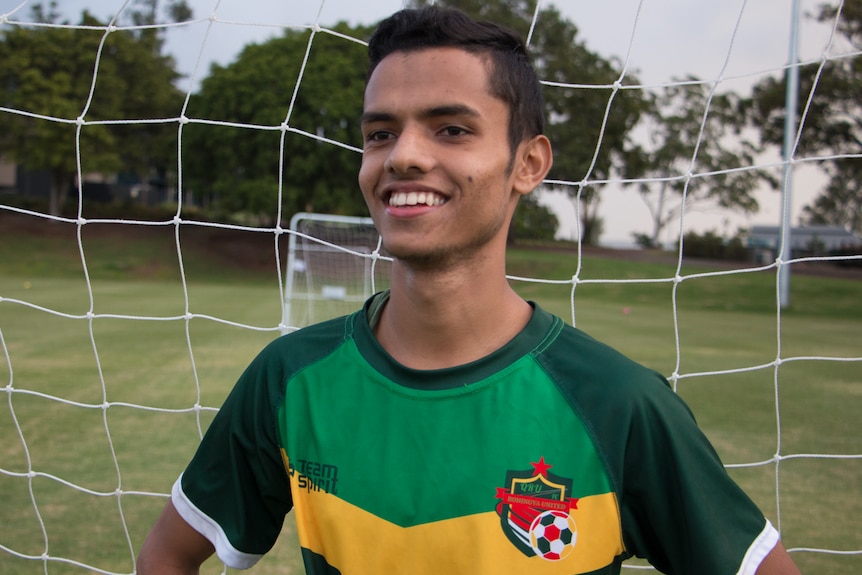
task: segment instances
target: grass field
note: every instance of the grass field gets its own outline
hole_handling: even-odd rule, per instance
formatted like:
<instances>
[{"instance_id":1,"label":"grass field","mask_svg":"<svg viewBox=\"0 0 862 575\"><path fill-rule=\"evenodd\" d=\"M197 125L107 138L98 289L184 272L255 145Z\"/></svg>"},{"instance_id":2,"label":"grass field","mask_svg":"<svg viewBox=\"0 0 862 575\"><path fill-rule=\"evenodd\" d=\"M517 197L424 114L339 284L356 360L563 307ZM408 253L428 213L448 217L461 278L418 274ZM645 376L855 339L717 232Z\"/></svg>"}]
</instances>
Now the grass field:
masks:
<instances>
[{"instance_id":1,"label":"grass field","mask_svg":"<svg viewBox=\"0 0 862 575\"><path fill-rule=\"evenodd\" d=\"M81 233L89 277L82 270L75 225L53 224L47 232L29 233L0 218L0 350L0 372L5 374L7 394L0 411L0 546L0 574L89 574L78 562L109 572L132 573L132 557L165 501L163 497L193 452L200 435L242 369L264 344L276 336L282 311L275 268L273 237L254 237L255 261L234 252L252 233L239 231L234 239L202 232L180 232L186 288L181 281L173 226L113 231L108 225L86 226ZM862 362L837 360L862 357L862 280L793 275L790 308L777 317L774 271L695 276L720 269L685 263L677 289L674 316L674 283L590 283L596 279L624 280L674 278L676 264L585 255L580 263L574 253L512 250L509 271L518 276L565 280L581 269L574 299L576 325L666 375L679 374L676 384L733 474L777 525L779 520L786 547L849 551L862 549L862 459L819 457L862 453ZM797 550L793 555L805 574L854 575L862 572L862 556ZM513 283L524 296L571 320L571 284ZM252 573L302 573L289 517L281 543ZM776 464L744 465L768 460L781 453L776 497ZM776 357L783 359L777 373L780 420L776 411ZM220 573L223 566L212 560L203 572Z\"/></svg>"}]
</instances>

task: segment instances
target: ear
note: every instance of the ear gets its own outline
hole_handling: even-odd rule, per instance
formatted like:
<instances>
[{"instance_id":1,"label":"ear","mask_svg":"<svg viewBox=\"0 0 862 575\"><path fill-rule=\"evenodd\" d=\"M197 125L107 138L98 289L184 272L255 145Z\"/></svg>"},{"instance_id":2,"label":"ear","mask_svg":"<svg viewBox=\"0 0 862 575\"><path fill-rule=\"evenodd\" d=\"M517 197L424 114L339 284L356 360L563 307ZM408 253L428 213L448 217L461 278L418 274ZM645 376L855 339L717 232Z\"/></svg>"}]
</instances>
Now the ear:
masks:
<instances>
[{"instance_id":1,"label":"ear","mask_svg":"<svg viewBox=\"0 0 862 575\"><path fill-rule=\"evenodd\" d=\"M538 135L520 144L516 153L515 163L513 167L513 191L518 194L525 195L531 192L542 183L551 168L553 161L553 153L551 145L547 137L543 135Z\"/></svg>"}]
</instances>

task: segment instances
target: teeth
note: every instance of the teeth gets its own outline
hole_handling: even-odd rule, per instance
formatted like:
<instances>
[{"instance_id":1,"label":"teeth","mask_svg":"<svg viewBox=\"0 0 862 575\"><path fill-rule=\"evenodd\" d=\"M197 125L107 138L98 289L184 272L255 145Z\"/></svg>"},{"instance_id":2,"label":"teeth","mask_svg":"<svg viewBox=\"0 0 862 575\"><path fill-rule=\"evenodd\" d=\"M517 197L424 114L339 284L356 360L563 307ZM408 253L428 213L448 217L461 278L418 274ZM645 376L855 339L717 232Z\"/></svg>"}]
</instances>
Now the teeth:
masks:
<instances>
[{"instance_id":1,"label":"teeth","mask_svg":"<svg viewBox=\"0 0 862 575\"><path fill-rule=\"evenodd\" d=\"M394 207L422 205L433 206L437 206L444 203L444 199L434 193L421 191L419 192L412 191L408 192L397 192L392 194L389 200L389 205Z\"/></svg>"}]
</instances>

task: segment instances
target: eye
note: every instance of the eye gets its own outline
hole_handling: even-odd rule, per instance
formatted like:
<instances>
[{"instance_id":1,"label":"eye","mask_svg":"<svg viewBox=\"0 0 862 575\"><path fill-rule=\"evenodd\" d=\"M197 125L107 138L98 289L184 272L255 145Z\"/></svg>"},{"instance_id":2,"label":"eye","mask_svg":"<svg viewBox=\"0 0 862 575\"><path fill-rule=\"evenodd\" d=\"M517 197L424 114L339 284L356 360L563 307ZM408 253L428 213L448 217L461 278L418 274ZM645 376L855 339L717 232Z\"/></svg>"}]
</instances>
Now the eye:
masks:
<instances>
[{"instance_id":1,"label":"eye","mask_svg":"<svg viewBox=\"0 0 862 575\"><path fill-rule=\"evenodd\" d=\"M387 140L394 136L391 132L383 130L376 130L368 133L365 137L365 141L370 142L379 142Z\"/></svg>"},{"instance_id":2,"label":"eye","mask_svg":"<svg viewBox=\"0 0 862 575\"><path fill-rule=\"evenodd\" d=\"M442 134L446 136L460 136L465 135L469 133L466 129L460 126L456 126L445 126L441 131Z\"/></svg>"}]
</instances>

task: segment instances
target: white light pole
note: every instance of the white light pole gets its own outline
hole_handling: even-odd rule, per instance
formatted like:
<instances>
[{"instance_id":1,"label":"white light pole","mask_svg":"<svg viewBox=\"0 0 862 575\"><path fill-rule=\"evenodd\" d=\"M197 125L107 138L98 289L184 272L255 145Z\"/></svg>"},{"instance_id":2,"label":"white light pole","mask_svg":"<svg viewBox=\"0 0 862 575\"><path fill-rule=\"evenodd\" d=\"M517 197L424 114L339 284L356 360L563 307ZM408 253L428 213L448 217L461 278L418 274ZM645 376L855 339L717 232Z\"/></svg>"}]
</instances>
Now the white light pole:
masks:
<instances>
[{"instance_id":1,"label":"white light pole","mask_svg":"<svg viewBox=\"0 0 862 575\"><path fill-rule=\"evenodd\" d=\"M779 269L779 302L782 309L788 307L790 302L790 266L786 263L792 258L791 243L792 180L793 175L792 157L796 139L797 127L796 120L798 105L799 77L798 56L798 45L800 10L800 0L793 0L791 11L791 22L789 46L789 65L786 78L786 110L783 146L783 179L782 214L780 240L781 253L780 258L782 263Z\"/></svg>"}]
</instances>

